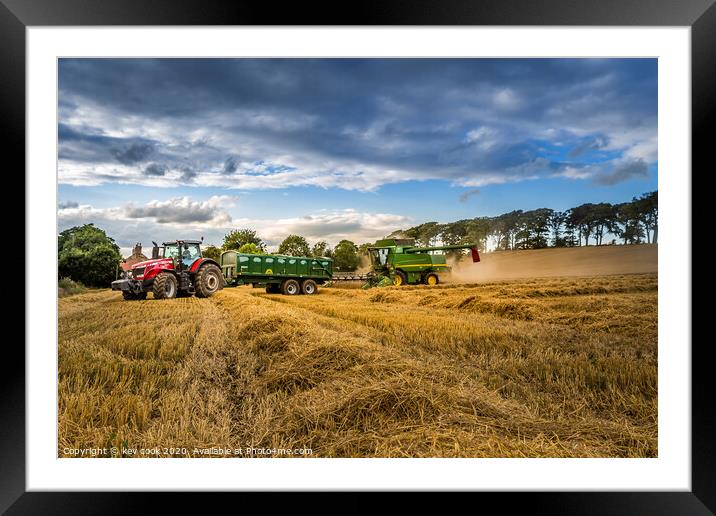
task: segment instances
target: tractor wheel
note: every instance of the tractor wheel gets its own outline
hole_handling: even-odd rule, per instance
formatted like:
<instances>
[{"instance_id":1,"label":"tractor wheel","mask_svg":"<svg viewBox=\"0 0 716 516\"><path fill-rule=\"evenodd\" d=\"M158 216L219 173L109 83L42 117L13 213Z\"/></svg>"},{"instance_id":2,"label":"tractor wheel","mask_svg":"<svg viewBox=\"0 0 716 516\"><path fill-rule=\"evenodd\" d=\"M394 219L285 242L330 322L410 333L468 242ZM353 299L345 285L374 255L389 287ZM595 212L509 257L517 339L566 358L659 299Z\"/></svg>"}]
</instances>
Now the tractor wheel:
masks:
<instances>
[{"instance_id":1,"label":"tractor wheel","mask_svg":"<svg viewBox=\"0 0 716 516\"><path fill-rule=\"evenodd\" d=\"M424 283L427 285L433 286L438 284L439 282L439 278L437 274L433 273L428 273L424 278Z\"/></svg>"},{"instance_id":2,"label":"tractor wheel","mask_svg":"<svg viewBox=\"0 0 716 516\"><path fill-rule=\"evenodd\" d=\"M157 275L153 283L153 287L152 288L155 299L172 299L177 296L178 286L176 277L172 273L166 272L162 272Z\"/></svg>"},{"instance_id":3,"label":"tractor wheel","mask_svg":"<svg viewBox=\"0 0 716 516\"><path fill-rule=\"evenodd\" d=\"M209 297L219 290L223 288L223 278L221 270L215 265L211 264L207 264L200 268L195 277L195 291L197 297Z\"/></svg>"},{"instance_id":4,"label":"tractor wheel","mask_svg":"<svg viewBox=\"0 0 716 516\"><path fill-rule=\"evenodd\" d=\"M293 279L288 279L283 282L281 288L283 295L296 295L300 293L300 287L299 282Z\"/></svg>"},{"instance_id":5,"label":"tractor wheel","mask_svg":"<svg viewBox=\"0 0 716 516\"><path fill-rule=\"evenodd\" d=\"M406 285L407 283L407 278L405 274L401 271L396 271L393 283L395 286L399 286Z\"/></svg>"},{"instance_id":6,"label":"tractor wheel","mask_svg":"<svg viewBox=\"0 0 716 516\"><path fill-rule=\"evenodd\" d=\"M301 291L303 294L310 295L317 294L318 290L317 284L312 279L308 279L302 282Z\"/></svg>"}]
</instances>

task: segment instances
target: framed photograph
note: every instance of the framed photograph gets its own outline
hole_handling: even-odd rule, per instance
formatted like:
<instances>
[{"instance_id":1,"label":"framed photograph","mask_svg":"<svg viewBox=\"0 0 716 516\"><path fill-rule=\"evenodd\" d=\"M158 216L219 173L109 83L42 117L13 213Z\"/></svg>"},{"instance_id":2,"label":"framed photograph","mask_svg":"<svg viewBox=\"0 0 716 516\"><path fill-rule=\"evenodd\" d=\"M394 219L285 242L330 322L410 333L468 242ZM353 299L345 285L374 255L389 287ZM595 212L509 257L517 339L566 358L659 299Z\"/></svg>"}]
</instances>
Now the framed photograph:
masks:
<instances>
[{"instance_id":1,"label":"framed photograph","mask_svg":"<svg viewBox=\"0 0 716 516\"><path fill-rule=\"evenodd\" d=\"M363 9L352 20L316 19L307 12L244 11L237 6L137 6L81 8L79 2L4 2L0 7L4 115L8 146L26 172L26 349L5 377L2 509L16 514L129 509L139 501L118 491L498 491L554 512L681 513L710 514L716 507L712 410L705 352L691 339L691 169L706 156L705 128L713 119L715 9L712 2L628 2L612 8L556 1L542 6L517 1Z\"/></svg>"}]
</instances>

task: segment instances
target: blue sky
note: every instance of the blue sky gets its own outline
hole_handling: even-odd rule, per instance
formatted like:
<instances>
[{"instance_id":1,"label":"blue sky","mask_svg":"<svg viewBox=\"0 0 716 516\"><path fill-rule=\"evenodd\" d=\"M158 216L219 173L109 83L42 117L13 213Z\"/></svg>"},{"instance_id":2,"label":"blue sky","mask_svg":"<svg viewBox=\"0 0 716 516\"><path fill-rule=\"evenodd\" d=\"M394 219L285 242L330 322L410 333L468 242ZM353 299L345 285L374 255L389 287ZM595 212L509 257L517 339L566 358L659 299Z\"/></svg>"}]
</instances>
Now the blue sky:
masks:
<instances>
[{"instance_id":1,"label":"blue sky","mask_svg":"<svg viewBox=\"0 0 716 516\"><path fill-rule=\"evenodd\" d=\"M435 219L440 222L540 207L564 209L586 202L621 202L657 187L657 60L650 59L61 59L59 67L59 230L90 221L103 228L126 250L135 242L204 236L207 242L220 244L223 234L235 227L253 227L272 246L292 232L334 244L344 237L360 242L377 239L392 231Z\"/></svg>"}]
</instances>

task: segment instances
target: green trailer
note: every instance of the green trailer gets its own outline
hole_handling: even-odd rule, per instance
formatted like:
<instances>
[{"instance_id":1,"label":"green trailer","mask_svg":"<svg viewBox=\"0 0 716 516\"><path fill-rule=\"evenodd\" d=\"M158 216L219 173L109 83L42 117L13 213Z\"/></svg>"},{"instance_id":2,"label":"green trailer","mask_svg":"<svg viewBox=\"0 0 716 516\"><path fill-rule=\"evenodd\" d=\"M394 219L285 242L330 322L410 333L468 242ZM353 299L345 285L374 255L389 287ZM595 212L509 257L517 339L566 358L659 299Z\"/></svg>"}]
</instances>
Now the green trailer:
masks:
<instances>
[{"instance_id":1,"label":"green trailer","mask_svg":"<svg viewBox=\"0 0 716 516\"><path fill-rule=\"evenodd\" d=\"M371 259L372 271L366 288L377 285L381 286L390 282L396 286L408 284L420 284L435 285L439 283L441 274L450 273L450 268L446 262L444 251L470 249L473 262L479 262L480 258L477 248L474 244L451 245L430 247L416 247L414 239L385 239L378 241L375 245L368 248L369 255Z\"/></svg>"},{"instance_id":2,"label":"green trailer","mask_svg":"<svg viewBox=\"0 0 716 516\"><path fill-rule=\"evenodd\" d=\"M264 287L267 293L281 293L287 295L306 294L311 295L318 293L318 286L332 279L333 260L325 257L300 257L270 254L246 254L235 251L226 251L221 254L220 262L227 286L251 285L256 288Z\"/></svg>"}]
</instances>

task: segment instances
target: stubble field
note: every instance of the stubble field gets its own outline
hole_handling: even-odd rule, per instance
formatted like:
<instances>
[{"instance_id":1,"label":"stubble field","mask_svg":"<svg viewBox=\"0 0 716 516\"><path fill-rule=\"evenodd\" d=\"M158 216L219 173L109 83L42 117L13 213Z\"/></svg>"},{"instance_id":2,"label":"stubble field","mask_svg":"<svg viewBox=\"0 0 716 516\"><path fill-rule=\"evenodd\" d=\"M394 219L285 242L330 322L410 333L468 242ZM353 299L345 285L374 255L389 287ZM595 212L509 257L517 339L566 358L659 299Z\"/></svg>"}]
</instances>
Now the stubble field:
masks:
<instances>
[{"instance_id":1,"label":"stubble field","mask_svg":"<svg viewBox=\"0 0 716 516\"><path fill-rule=\"evenodd\" d=\"M123 449L160 448L159 456L203 456L209 448L310 449L313 457L652 457L657 455L657 274L656 273L520 279L425 286L404 286L369 290L325 288L316 296L283 296L248 287L225 289L212 298L125 302L117 292L97 291L59 299L58 456L72 456L64 450L100 447Z\"/></svg>"}]
</instances>

